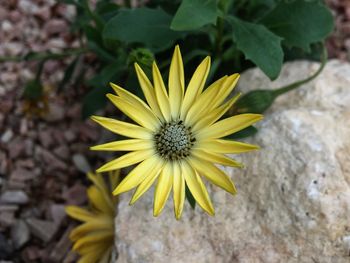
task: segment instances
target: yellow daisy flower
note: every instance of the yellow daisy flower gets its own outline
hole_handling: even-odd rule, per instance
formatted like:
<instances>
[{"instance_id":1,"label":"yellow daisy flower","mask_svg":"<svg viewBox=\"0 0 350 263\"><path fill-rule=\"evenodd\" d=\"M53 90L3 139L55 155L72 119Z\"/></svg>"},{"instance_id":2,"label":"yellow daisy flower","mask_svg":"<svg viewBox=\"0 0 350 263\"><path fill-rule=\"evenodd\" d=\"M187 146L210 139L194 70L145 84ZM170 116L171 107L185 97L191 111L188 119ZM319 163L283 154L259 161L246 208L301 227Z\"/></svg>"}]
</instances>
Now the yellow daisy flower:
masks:
<instances>
[{"instance_id":1,"label":"yellow daisy flower","mask_svg":"<svg viewBox=\"0 0 350 263\"><path fill-rule=\"evenodd\" d=\"M111 193L111 188L106 183L102 175L98 174L96 175L89 173L88 176L94 185L89 187L87 191L88 198L90 202L90 207L87 209L76 206L66 206L66 213L71 217L84 223L73 229L70 234L70 239L74 242L73 251L75 251L81 256L78 263L109 263L111 258L112 253L114 246L114 219L116 215L116 205L117 199ZM119 169L113 173L110 173L110 183L113 190L116 187L119 181Z\"/></svg>"},{"instance_id":2,"label":"yellow daisy flower","mask_svg":"<svg viewBox=\"0 0 350 263\"><path fill-rule=\"evenodd\" d=\"M117 107L137 124L133 124L109 118L93 116L92 119L110 131L131 138L119 141L115 141L92 147L91 150L110 151L130 151L124 155L103 165L96 171L103 172L118 169L139 163L114 190L113 194L117 195L137 187L130 203L133 204L157 180L154 196L154 216L159 216L173 187L174 214L178 220L181 216L185 198L185 190L186 184L197 202L209 215L214 215L214 209L202 178L206 179L232 194L236 193L235 186L228 176L214 164L236 167L243 167L240 163L227 157L226 154L247 152L258 148L257 146L230 140L220 139L245 128L262 119L262 115L256 114L243 114L219 120L238 98L239 95L227 100L239 78L239 73L222 77L204 90L205 83L210 69L210 57L206 57L195 71L185 90L184 71L180 48L176 46L171 62L168 81L168 91L166 88L159 70L154 61L152 70L153 76L153 85L139 66L135 64L138 79L147 103L121 87L110 83L117 95L107 94L112 103Z\"/></svg>"}]
</instances>

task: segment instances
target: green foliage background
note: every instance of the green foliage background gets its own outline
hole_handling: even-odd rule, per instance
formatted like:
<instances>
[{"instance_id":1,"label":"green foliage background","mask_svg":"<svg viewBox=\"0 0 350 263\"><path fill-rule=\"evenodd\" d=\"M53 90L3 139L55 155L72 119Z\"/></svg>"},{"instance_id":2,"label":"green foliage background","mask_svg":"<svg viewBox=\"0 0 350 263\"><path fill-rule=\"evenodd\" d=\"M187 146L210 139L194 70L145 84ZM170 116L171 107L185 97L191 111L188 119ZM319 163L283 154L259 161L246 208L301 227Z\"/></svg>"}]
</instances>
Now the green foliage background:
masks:
<instances>
[{"instance_id":1,"label":"green foliage background","mask_svg":"<svg viewBox=\"0 0 350 263\"><path fill-rule=\"evenodd\" d=\"M124 5L118 5L109 0L98 0L94 8L90 7L87 0L60 0L64 3L74 5L77 10L77 16L70 29L80 34L83 38L81 52L77 52L76 57L67 68L59 89L63 89L72 76L79 56L85 53L93 53L97 56L95 76L83 76L85 84L89 86L90 90L83 99L83 116L88 117L106 104L105 93L109 91L109 82L115 82L140 95L132 63L137 62L149 76L152 61L156 58L162 73L166 75L174 45L180 44L186 71L186 78L190 77L197 64L207 55L212 56L212 67L208 81L223 75L242 71L250 67L257 66L272 80L277 78L284 61L300 58L319 58L320 50L316 44L322 42L333 30L333 20L330 10L320 1L290 0L291 1L273 0L151 0L144 6L137 8L130 8L130 1L125 1Z\"/></svg>"}]
</instances>

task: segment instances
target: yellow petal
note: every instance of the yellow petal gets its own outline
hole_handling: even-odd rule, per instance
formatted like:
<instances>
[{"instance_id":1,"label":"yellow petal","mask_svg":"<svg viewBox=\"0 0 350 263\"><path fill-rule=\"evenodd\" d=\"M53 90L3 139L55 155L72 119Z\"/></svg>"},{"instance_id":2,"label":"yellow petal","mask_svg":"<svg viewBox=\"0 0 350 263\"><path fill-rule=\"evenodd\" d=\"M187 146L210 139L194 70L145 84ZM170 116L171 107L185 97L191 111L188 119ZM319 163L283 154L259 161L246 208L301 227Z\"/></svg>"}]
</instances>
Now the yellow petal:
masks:
<instances>
[{"instance_id":1,"label":"yellow petal","mask_svg":"<svg viewBox=\"0 0 350 263\"><path fill-rule=\"evenodd\" d=\"M124 192L128 191L137 186L143 181L152 170L157 170L162 164L162 160L156 155L153 156L147 159L134 168L122 181L113 192L114 196Z\"/></svg>"},{"instance_id":2,"label":"yellow petal","mask_svg":"<svg viewBox=\"0 0 350 263\"><path fill-rule=\"evenodd\" d=\"M113 215L114 213L114 205L111 200L112 199L108 199L106 200L104 194L103 196L103 192L99 191L99 190L96 186L92 186L88 188L87 193L89 200L94 207L96 209L99 211L104 212L102 213Z\"/></svg>"},{"instance_id":3,"label":"yellow petal","mask_svg":"<svg viewBox=\"0 0 350 263\"><path fill-rule=\"evenodd\" d=\"M200 141L198 142L195 147L201 149L208 150L219 153L241 153L259 149L259 146L240 142L236 141L227 140L215 139L216 140Z\"/></svg>"},{"instance_id":4,"label":"yellow petal","mask_svg":"<svg viewBox=\"0 0 350 263\"><path fill-rule=\"evenodd\" d=\"M120 182L121 180L121 175L120 170L113 170L115 171L111 171L109 172L109 176L110 186L113 191L114 190ZM115 198L112 200L115 201ZM108 192L113 192L111 191L110 191Z\"/></svg>"},{"instance_id":5,"label":"yellow petal","mask_svg":"<svg viewBox=\"0 0 350 263\"><path fill-rule=\"evenodd\" d=\"M193 166L198 173L204 176L210 181L214 184L222 188L228 192L232 194L236 194L236 190L234 185L230 178L222 171L214 165L212 163L192 157L192 158L189 159L190 164Z\"/></svg>"},{"instance_id":6,"label":"yellow petal","mask_svg":"<svg viewBox=\"0 0 350 263\"><path fill-rule=\"evenodd\" d=\"M154 205L153 214L155 217L159 215L163 209L168 198L172 187L173 179L173 171L172 166L170 163L166 163L159 177L158 182L156 186L154 197Z\"/></svg>"},{"instance_id":7,"label":"yellow petal","mask_svg":"<svg viewBox=\"0 0 350 263\"><path fill-rule=\"evenodd\" d=\"M95 216L95 215L89 211L85 209L81 208L77 206L66 206L65 209L66 213L71 217L77 220L82 221L88 221L96 217Z\"/></svg>"},{"instance_id":8,"label":"yellow petal","mask_svg":"<svg viewBox=\"0 0 350 263\"><path fill-rule=\"evenodd\" d=\"M242 168L244 167L243 164L225 156L225 155L217 153L207 150L193 149L192 154L199 159L205 160L209 162L223 165L228 166L234 167L238 167Z\"/></svg>"},{"instance_id":9,"label":"yellow petal","mask_svg":"<svg viewBox=\"0 0 350 263\"><path fill-rule=\"evenodd\" d=\"M163 116L166 121L169 122L171 118L171 114L169 100L165 86L162 77L158 68L155 62L154 61L152 69L155 92L157 100L159 106Z\"/></svg>"},{"instance_id":10,"label":"yellow petal","mask_svg":"<svg viewBox=\"0 0 350 263\"><path fill-rule=\"evenodd\" d=\"M103 198L103 200L105 203L105 204L109 206L109 214L114 215L115 209L115 205L113 201L112 200L112 196L110 190L105 181L102 175L103 174L98 174L88 173L87 175L89 179L93 182L95 188L96 187L98 189L99 193ZM92 201L92 199L89 200Z\"/></svg>"},{"instance_id":11,"label":"yellow petal","mask_svg":"<svg viewBox=\"0 0 350 263\"><path fill-rule=\"evenodd\" d=\"M88 260L83 262L92 263L98 262L97 261L98 259L102 257L103 253L108 250L112 245L113 247L113 239L109 239L108 242L103 242L87 243L76 252L84 257L87 255L89 255L93 254L93 258L91 255L90 257L90 261ZM92 259L95 259L93 262ZM80 262L79 260L78 263Z\"/></svg>"},{"instance_id":12,"label":"yellow petal","mask_svg":"<svg viewBox=\"0 0 350 263\"><path fill-rule=\"evenodd\" d=\"M90 150L103 151L133 151L144 150L153 148L154 144L151 140L137 139L129 139L131 140L127 140L115 141L103 144L90 147Z\"/></svg>"},{"instance_id":13,"label":"yellow petal","mask_svg":"<svg viewBox=\"0 0 350 263\"><path fill-rule=\"evenodd\" d=\"M215 97L212 101L210 105L210 110L211 110L217 107L229 96L233 89L236 85L239 79L240 75L236 73L229 76L226 80L224 84L218 91Z\"/></svg>"},{"instance_id":14,"label":"yellow petal","mask_svg":"<svg viewBox=\"0 0 350 263\"><path fill-rule=\"evenodd\" d=\"M151 150L144 150L131 152L124 155L118 158L107 163L98 169L97 170L98 173L105 172L118 169L129 166L133 164L138 163L152 156L153 154L153 149Z\"/></svg>"},{"instance_id":15,"label":"yellow petal","mask_svg":"<svg viewBox=\"0 0 350 263\"><path fill-rule=\"evenodd\" d=\"M102 256L98 262L99 263L110 263L110 260L112 251L112 247L111 247L105 251Z\"/></svg>"},{"instance_id":16,"label":"yellow petal","mask_svg":"<svg viewBox=\"0 0 350 263\"><path fill-rule=\"evenodd\" d=\"M169 99L171 114L173 119L178 119L180 112L181 104L183 99L184 93L184 71L182 59L180 50L178 44L175 48L170 67L168 82L169 92Z\"/></svg>"},{"instance_id":17,"label":"yellow petal","mask_svg":"<svg viewBox=\"0 0 350 263\"><path fill-rule=\"evenodd\" d=\"M177 220L180 219L183 209L185 197L185 182L184 177L181 172L181 168L178 162L173 162L173 190L174 196L173 194L175 216Z\"/></svg>"},{"instance_id":18,"label":"yellow petal","mask_svg":"<svg viewBox=\"0 0 350 263\"><path fill-rule=\"evenodd\" d=\"M214 215L214 208L212 204L206 188L203 182L200 177L191 167L187 162L182 162L182 173L184 176L187 185L189 189L196 201L202 208L204 210L210 215Z\"/></svg>"},{"instance_id":19,"label":"yellow petal","mask_svg":"<svg viewBox=\"0 0 350 263\"><path fill-rule=\"evenodd\" d=\"M74 228L70 233L69 237L72 241L76 241L77 240L83 236L91 232L101 230L106 230L113 231L114 227L114 218L112 217L100 216L96 216L93 220L89 221Z\"/></svg>"},{"instance_id":20,"label":"yellow petal","mask_svg":"<svg viewBox=\"0 0 350 263\"><path fill-rule=\"evenodd\" d=\"M249 126L262 119L264 117L259 114L242 114L233 116L220 121L213 124L212 126L204 128L196 133L195 136L198 140L203 140L213 138L217 138L224 137L241 130Z\"/></svg>"},{"instance_id":21,"label":"yellow petal","mask_svg":"<svg viewBox=\"0 0 350 263\"><path fill-rule=\"evenodd\" d=\"M200 119L194 121L197 121L195 125L192 127L192 131L195 132L205 127L208 127L219 119L231 108L233 104L237 101L241 94L238 94L224 104L219 107L215 109L205 116L204 116Z\"/></svg>"},{"instance_id":22,"label":"yellow petal","mask_svg":"<svg viewBox=\"0 0 350 263\"><path fill-rule=\"evenodd\" d=\"M113 83L110 83L111 86L119 97L126 100L135 107L146 112L151 115L154 116L154 113L149 107L146 103L136 96L128 91Z\"/></svg>"},{"instance_id":23,"label":"yellow petal","mask_svg":"<svg viewBox=\"0 0 350 263\"><path fill-rule=\"evenodd\" d=\"M160 125L159 119L157 118L149 108L142 107L139 105L130 103L129 101L122 98L114 95L112 94L108 94L106 95L111 101L111 102L125 114L133 120L144 127L152 131L157 130Z\"/></svg>"},{"instance_id":24,"label":"yellow petal","mask_svg":"<svg viewBox=\"0 0 350 263\"><path fill-rule=\"evenodd\" d=\"M82 254L81 259L80 257L77 263L97 263L99 259L103 253L102 251L98 250L93 246L92 247L88 253L86 254Z\"/></svg>"},{"instance_id":25,"label":"yellow petal","mask_svg":"<svg viewBox=\"0 0 350 263\"><path fill-rule=\"evenodd\" d=\"M100 231L92 232L76 241L74 245L73 246L73 250L78 250L82 247L88 244L101 242L105 242L109 240L113 240L114 236L114 231L102 230L104 231Z\"/></svg>"},{"instance_id":26,"label":"yellow petal","mask_svg":"<svg viewBox=\"0 0 350 263\"><path fill-rule=\"evenodd\" d=\"M152 185L153 183L157 178L162 168L163 167L155 167L139 185L136 190L130 202L130 205L134 204Z\"/></svg>"},{"instance_id":27,"label":"yellow petal","mask_svg":"<svg viewBox=\"0 0 350 263\"><path fill-rule=\"evenodd\" d=\"M91 119L99 124L105 128L117 134L119 134L128 137L142 139L152 139L152 131L143 127L133 124L109 118L97 116L92 116Z\"/></svg>"},{"instance_id":28,"label":"yellow petal","mask_svg":"<svg viewBox=\"0 0 350 263\"><path fill-rule=\"evenodd\" d=\"M225 82L228 76L224 76L212 84L199 96L189 108L185 118L185 123L191 126L194 124L194 120L198 119L198 115L202 113L202 111L207 114L207 110L214 97L215 97L219 90Z\"/></svg>"},{"instance_id":29,"label":"yellow petal","mask_svg":"<svg viewBox=\"0 0 350 263\"><path fill-rule=\"evenodd\" d=\"M160 118L164 122L164 118L160 110L160 108L158 104L154 88L149 80L146 75L141 68L136 62L134 65L139 82L144 95L149 105L158 118Z\"/></svg>"},{"instance_id":30,"label":"yellow petal","mask_svg":"<svg viewBox=\"0 0 350 263\"><path fill-rule=\"evenodd\" d=\"M181 118L185 117L189 109L194 102L197 97L201 94L205 84L210 68L210 58L208 55L201 63L197 68L192 77L187 87L181 111Z\"/></svg>"}]
</instances>

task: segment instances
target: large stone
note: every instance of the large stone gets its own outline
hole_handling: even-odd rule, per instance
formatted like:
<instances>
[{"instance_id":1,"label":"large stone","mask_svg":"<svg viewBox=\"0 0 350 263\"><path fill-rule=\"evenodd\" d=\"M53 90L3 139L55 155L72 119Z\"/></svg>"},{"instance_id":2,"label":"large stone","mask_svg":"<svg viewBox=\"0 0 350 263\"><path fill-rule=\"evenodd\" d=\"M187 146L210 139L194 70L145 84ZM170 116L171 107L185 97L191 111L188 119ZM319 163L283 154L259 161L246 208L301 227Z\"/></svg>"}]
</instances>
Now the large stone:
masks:
<instances>
[{"instance_id":1,"label":"large stone","mask_svg":"<svg viewBox=\"0 0 350 263\"><path fill-rule=\"evenodd\" d=\"M235 182L239 193L233 197L217 187L210 186L209 191L216 210L216 217L210 217L197 208L193 212L187 203L181 220L176 221L173 215L171 199L159 218L153 218L152 213L153 193L149 192L131 208L128 204L132 193L121 195L116 222L116 244L119 254L118 263L133 262L162 262L173 263L182 262L253 263L257 262L276 263L282 262L293 263L301 262L336 263L350 262L350 65L337 61L331 61L317 79L278 99L259 125L259 133L248 141L260 145L262 149L257 152L235 156L246 164L245 170L223 168ZM317 69L318 64L309 62L294 62L285 65L278 80L272 83L257 69L250 70L243 74L240 83L241 90L246 93L249 89L279 87L309 75Z\"/></svg>"}]
</instances>

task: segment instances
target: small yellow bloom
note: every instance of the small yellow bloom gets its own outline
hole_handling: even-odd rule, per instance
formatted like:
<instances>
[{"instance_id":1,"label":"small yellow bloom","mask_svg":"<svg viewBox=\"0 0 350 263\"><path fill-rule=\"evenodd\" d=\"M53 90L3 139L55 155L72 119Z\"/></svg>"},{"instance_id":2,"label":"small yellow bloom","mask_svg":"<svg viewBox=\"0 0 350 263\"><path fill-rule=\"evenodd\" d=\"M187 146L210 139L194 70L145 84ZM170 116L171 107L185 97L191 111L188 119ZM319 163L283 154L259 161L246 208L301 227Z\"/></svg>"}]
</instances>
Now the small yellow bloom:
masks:
<instances>
[{"instance_id":1,"label":"small yellow bloom","mask_svg":"<svg viewBox=\"0 0 350 263\"><path fill-rule=\"evenodd\" d=\"M73 248L81 257L77 263L109 263L114 245L114 222L117 199L111 195L111 188L106 183L101 173L96 175L88 173L89 179L93 182L93 186L90 186L87 191L88 198L90 202L90 207L87 209L74 206L66 206L66 213L74 219L84 222L84 223L73 229L70 234L70 238L74 243ZM116 187L119 181L119 169L115 172L110 174L110 181L112 188Z\"/></svg>"},{"instance_id":2,"label":"small yellow bloom","mask_svg":"<svg viewBox=\"0 0 350 263\"><path fill-rule=\"evenodd\" d=\"M121 87L111 84L117 95L107 94L112 103L137 124L133 124L108 118L95 116L91 118L110 131L131 138L126 140L116 141L92 147L91 150L114 151L129 151L129 153L107 163L98 169L98 172L110 171L139 163L118 186L114 191L115 195L125 192L137 187L131 201L132 205L157 179L154 201L154 216L159 216L173 187L173 195L175 215L178 220L181 216L185 198L185 186L187 185L197 203L210 215L214 215L214 209L205 186L202 180L204 178L232 194L237 192L230 178L214 164L236 167L243 167L240 163L229 158L224 154L235 153L240 153L258 149L257 146L229 140L220 139L245 128L262 119L262 115L256 114L243 114L219 120L238 98L239 95L227 100L238 80L240 74L235 74L223 77L204 89L210 66L210 57L206 57L195 71L185 90L184 71L180 48L176 46L170 67L167 90L157 65L153 62L153 85L139 66L135 64L136 73L147 103Z\"/></svg>"}]
</instances>

